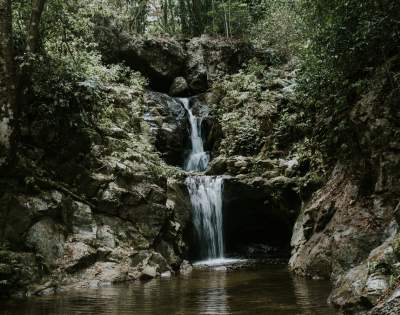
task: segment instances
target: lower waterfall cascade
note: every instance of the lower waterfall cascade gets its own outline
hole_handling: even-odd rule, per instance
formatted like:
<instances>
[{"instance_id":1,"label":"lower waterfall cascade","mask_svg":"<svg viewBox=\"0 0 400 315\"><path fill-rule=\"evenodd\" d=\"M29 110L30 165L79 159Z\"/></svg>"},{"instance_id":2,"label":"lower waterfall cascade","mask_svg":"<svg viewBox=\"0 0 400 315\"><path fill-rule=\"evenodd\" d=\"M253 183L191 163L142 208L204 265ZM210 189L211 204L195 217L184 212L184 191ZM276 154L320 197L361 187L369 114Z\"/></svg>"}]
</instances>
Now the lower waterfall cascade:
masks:
<instances>
[{"instance_id":1,"label":"lower waterfall cascade","mask_svg":"<svg viewBox=\"0 0 400 315\"><path fill-rule=\"evenodd\" d=\"M221 177L201 176L192 176L187 178L186 182L189 192L192 205L193 218L193 222L198 241L199 240L200 256L208 259L223 258L224 254L223 226L222 209L222 197L223 181Z\"/></svg>"}]
</instances>

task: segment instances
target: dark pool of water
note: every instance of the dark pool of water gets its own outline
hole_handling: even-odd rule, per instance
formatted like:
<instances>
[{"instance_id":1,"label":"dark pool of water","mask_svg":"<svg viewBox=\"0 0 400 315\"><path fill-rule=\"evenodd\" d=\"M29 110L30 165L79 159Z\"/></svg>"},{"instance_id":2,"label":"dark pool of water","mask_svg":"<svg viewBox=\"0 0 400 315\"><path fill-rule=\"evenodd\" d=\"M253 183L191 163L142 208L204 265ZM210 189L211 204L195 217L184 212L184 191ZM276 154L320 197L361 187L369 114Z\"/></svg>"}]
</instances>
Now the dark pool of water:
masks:
<instances>
[{"instance_id":1,"label":"dark pool of water","mask_svg":"<svg viewBox=\"0 0 400 315\"><path fill-rule=\"evenodd\" d=\"M72 314L117 315L213 315L237 314L254 315L260 314L267 315L292 315L296 314L313 315L332 315L337 313L327 305L326 300L330 290L329 282L321 281L315 281L294 277L288 272L286 265L256 266L232 271L216 270L194 270L190 276L182 276L169 279L158 279L145 283L134 283L96 289L88 289L41 297L36 297L23 300L6 300L0 301L0 314L15 315L68 315Z\"/></svg>"}]
</instances>

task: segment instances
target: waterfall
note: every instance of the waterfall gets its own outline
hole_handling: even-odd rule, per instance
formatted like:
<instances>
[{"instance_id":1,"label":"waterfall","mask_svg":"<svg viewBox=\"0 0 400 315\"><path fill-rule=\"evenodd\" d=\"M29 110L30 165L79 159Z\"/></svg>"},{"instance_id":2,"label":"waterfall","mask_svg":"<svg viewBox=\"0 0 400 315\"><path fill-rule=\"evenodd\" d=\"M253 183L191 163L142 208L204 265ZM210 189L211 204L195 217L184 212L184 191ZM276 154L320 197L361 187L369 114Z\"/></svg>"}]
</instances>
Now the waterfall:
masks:
<instances>
[{"instance_id":1,"label":"waterfall","mask_svg":"<svg viewBox=\"0 0 400 315\"><path fill-rule=\"evenodd\" d=\"M192 112L191 108L189 107L190 99L186 98L179 98L180 102L182 103L188 114L191 128L191 142L192 148L191 152L184 165L184 169L188 171L203 171L207 168L209 160L209 156L207 152L204 151L204 147L202 138L201 133L201 125L202 119L195 116Z\"/></svg>"},{"instance_id":2,"label":"waterfall","mask_svg":"<svg viewBox=\"0 0 400 315\"><path fill-rule=\"evenodd\" d=\"M189 192L192 205L193 217L193 222L198 239L200 243L200 251L201 257L209 259L222 258L224 253L222 214L222 196L223 182L222 177L202 176L193 176L187 178L186 182Z\"/></svg>"},{"instance_id":3,"label":"waterfall","mask_svg":"<svg viewBox=\"0 0 400 315\"><path fill-rule=\"evenodd\" d=\"M200 175L198 176L189 176L186 180L186 184L188 188L192 205L193 219L193 223L199 244L201 258L211 259L224 258L223 223L222 208L223 179L219 176L208 176ZM179 100L187 111L191 129L190 134L192 149L184 165L184 170L192 172L201 172L206 170L209 162L209 157L208 153L204 151L204 146L201 131L201 125L202 119L194 115L190 106L190 99L186 98L180 98Z\"/></svg>"}]
</instances>

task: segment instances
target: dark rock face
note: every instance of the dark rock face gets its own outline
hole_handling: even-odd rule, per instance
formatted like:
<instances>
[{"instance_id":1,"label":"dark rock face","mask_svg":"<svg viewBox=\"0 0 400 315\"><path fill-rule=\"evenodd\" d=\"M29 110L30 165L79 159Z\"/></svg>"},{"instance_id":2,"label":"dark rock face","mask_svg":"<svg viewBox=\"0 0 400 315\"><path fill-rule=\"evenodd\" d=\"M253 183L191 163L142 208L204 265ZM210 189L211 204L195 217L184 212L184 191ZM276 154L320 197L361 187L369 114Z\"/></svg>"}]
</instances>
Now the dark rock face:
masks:
<instances>
[{"instance_id":1,"label":"dark rock face","mask_svg":"<svg viewBox=\"0 0 400 315\"><path fill-rule=\"evenodd\" d=\"M396 289L391 295L391 296L384 301L380 303L375 307L367 314L372 315L396 315L400 313L400 289Z\"/></svg>"},{"instance_id":2,"label":"dark rock face","mask_svg":"<svg viewBox=\"0 0 400 315\"><path fill-rule=\"evenodd\" d=\"M171 39L163 39L159 38L155 39L146 39L140 38L136 39L130 38L118 49L120 49L116 57L119 61L123 61L134 70L141 72L146 77L150 79L150 85L154 90L167 91L175 78L183 72L186 58L185 52L181 44Z\"/></svg>"},{"instance_id":3,"label":"dark rock face","mask_svg":"<svg viewBox=\"0 0 400 315\"><path fill-rule=\"evenodd\" d=\"M104 139L95 138L90 147L90 154L85 156L85 166L69 168L68 178L76 178L77 184L68 189L63 182L56 182L49 178L39 180L33 179L33 188L28 189L23 185L10 186L8 179L1 179L0 216L0 294L46 294L54 292L59 288L95 287L116 282L152 278L166 272L172 273L179 270L185 248L183 233L187 218L185 211L190 211L179 201L177 189L170 190L164 171L165 166L144 134L144 130L138 130L136 118L132 113L138 97L129 87L112 86L108 96L116 98L114 112L107 117L107 127L102 133ZM161 108L165 119L177 116L170 111L176 110L182 112L182 121L186 121L181 105L170 108ZM171 195L171 202L167 191L174 191ZM57 175L62 177L63 171Z\"/></svg>"},{"instance_id":4,"label":"dark rock face","mask_svg":"<svg viewBox=\"0 0 400 315\"><path fill-rule=\"evenodd\" d=\"M182 96L187 95L189 91L189 87L184 77L179 77L175 78L169 90L169 95L174 96Z\"/></svg>"},{"instance_id":5,"label":"dark rock face","mask_svg":"<svg viewBox=\"0 0 400 315\"><path fill-rule=\"evenodd\" d=\"M112 63L124 63L134 70L141 72L150 82L151 90L167 93L171 91L171 95L198 94L206 91L216 77L225 74L237 72L245 62L255 57L263 59L268 53L259 52L252 47L250 43L241 41L225 41L220 38L216 39L208 36L190 39L187 43L169 38L156 37L144 38L122 33L108 21L97 21L96 31L100 50L102 51L106 61ZM187 84L179 84L179 90L176 80L177 76L184 78Z\"/></svg>"},{"instance_id":6,"label":"dark rock face","mask_svg":"<svg viewBox=\"0 0 400 315\"><path fill-rule=\"evenodd\" d=\"M103 53L105 60L110 63L124 63L132 69L140 72L150 80L150 85L153 90L168 92L173 80L181 75L184 71L187 56L182 44L172 39L160 38L144 38L122 33L109 22L101 21L97 26L96 31L100 49Z\"/></svg>"},{"instance_id":7,"label":"dark rock face","mask_svg":"<svg viewBox=\"0 0 400 315\"><path fill-rule=\"evenodd\" d=\"M218 76L225 74L233 73L239 70L242 65L253 57L255 57L254 48L248 43L237 41L239 42L231 42L223 41L206 36L204 36L197 38L193 38L187 45L187 66L186 71L187 75L187 79L189 86L194 93L201 93L208 89L210 83Z\"/></svg>"},{"instance_id":8,"label":"dark rock face","mask_svg":"<svg viewBox=\"0 0 400 315\"><path fill-rule=\"evenodd\" d=\"M292 232L292 227L301 206L301 201L296 189L297 185L295 181L291 179L282 177L281 179L267 180L260 177L229 177L224 180L223 210L224 218L224 231L226 250L231 253L237 253L252 256L261 255L272 256L277 255L286 257L289 253L289 243Z\"/></svg>"},{"instance_id":9,"label":"dark rock face","mask_svg":"<svg viewBox=\"0 0 400 315\"><path fill-rule=\"evenodd\" d=\"M387 228L392 220L390 207L384 207L382 202L377 200L371 204L367 199L358 200L360 192L357 181L351 180L341 167L337 166L330 181L326 184L324 188L316 193L311 201L303 210L297 221L292 239L293 253L289 266L296 272L304 275L317 276L334 279L339 275L367 257L370 251L382 243L387 237Z\"/></svg>"},{"instance_id":10,"label":"dark rock face","mask_svg":"<svg viewBox=\"0 0 400 315\"><path fill-rule=\"evenodd\" d=\"M162 153L165 161L169 164L177 166L181 166L184 164L185 152L190 144L189 142L190 130L186 111L181 103L177 100L168 96L168 95L156 92L148 92L145 97L145 102L146 106L145 111L145 121L149 124L152 136L153 136L157 150Z\"/></svg>"}]
</instances>

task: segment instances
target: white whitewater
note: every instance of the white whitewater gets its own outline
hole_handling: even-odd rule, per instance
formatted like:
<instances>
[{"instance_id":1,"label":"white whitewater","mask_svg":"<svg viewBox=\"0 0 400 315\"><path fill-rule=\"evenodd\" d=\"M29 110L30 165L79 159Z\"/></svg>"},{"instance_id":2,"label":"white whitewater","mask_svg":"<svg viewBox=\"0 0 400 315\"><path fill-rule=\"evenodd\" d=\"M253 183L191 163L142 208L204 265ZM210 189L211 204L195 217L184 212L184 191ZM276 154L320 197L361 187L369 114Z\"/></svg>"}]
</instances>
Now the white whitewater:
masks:
<instances>
[{"instance_id":1,"label":"white whitewater","mask_svg":"<svg viewBox=\"0 0 400 315\"><path fill-rule=\"evenodd\" d=\"M219 260L224 260L224 254L223 225L222 208L223 178L218 176L204 176L189 176L186 181L190 196L193 214L193 221L200 249L200 256L208 261ZM184 165L184 170L192 172L201 172L206 170L209 162L209 157L208 153L204 151L204 146L201 134L201 118L195 116L190 107L190 99L186 98L179 99L187 111L191 128L191 141L192 149Z\"/></svg>"},{"instance_id":2,"label":"white whitewater","mask_svg":"<svg viewBox=\"0 0 400 315\"><path fill-rule=\"evenodd\" d=\"M204 151L204 147L201 132L201 125L202 119L194 115L190 107L190 98L179 98L180 102L182 103L188 114L191 128L191 142L192 148L191 152L184 165L184 169L188 171L203 171L207 168L209 161L209 157L208 153Z\"/></svg>"},{"instance_id":3,"label":"white whitewater","mask_svg":"<svg viewBox=\"0 0 400 315\"><path fill-rule=\"evenodd\" d=\"M222 197L223 181L221 177L201 176L193 176L187 178L186 182L189 192L192 205L193 217L193 222L200 244L200 254L202 258L208 259L224 258L224 252L223 229L222 206Z\"/></svg>"}]
</instances>

